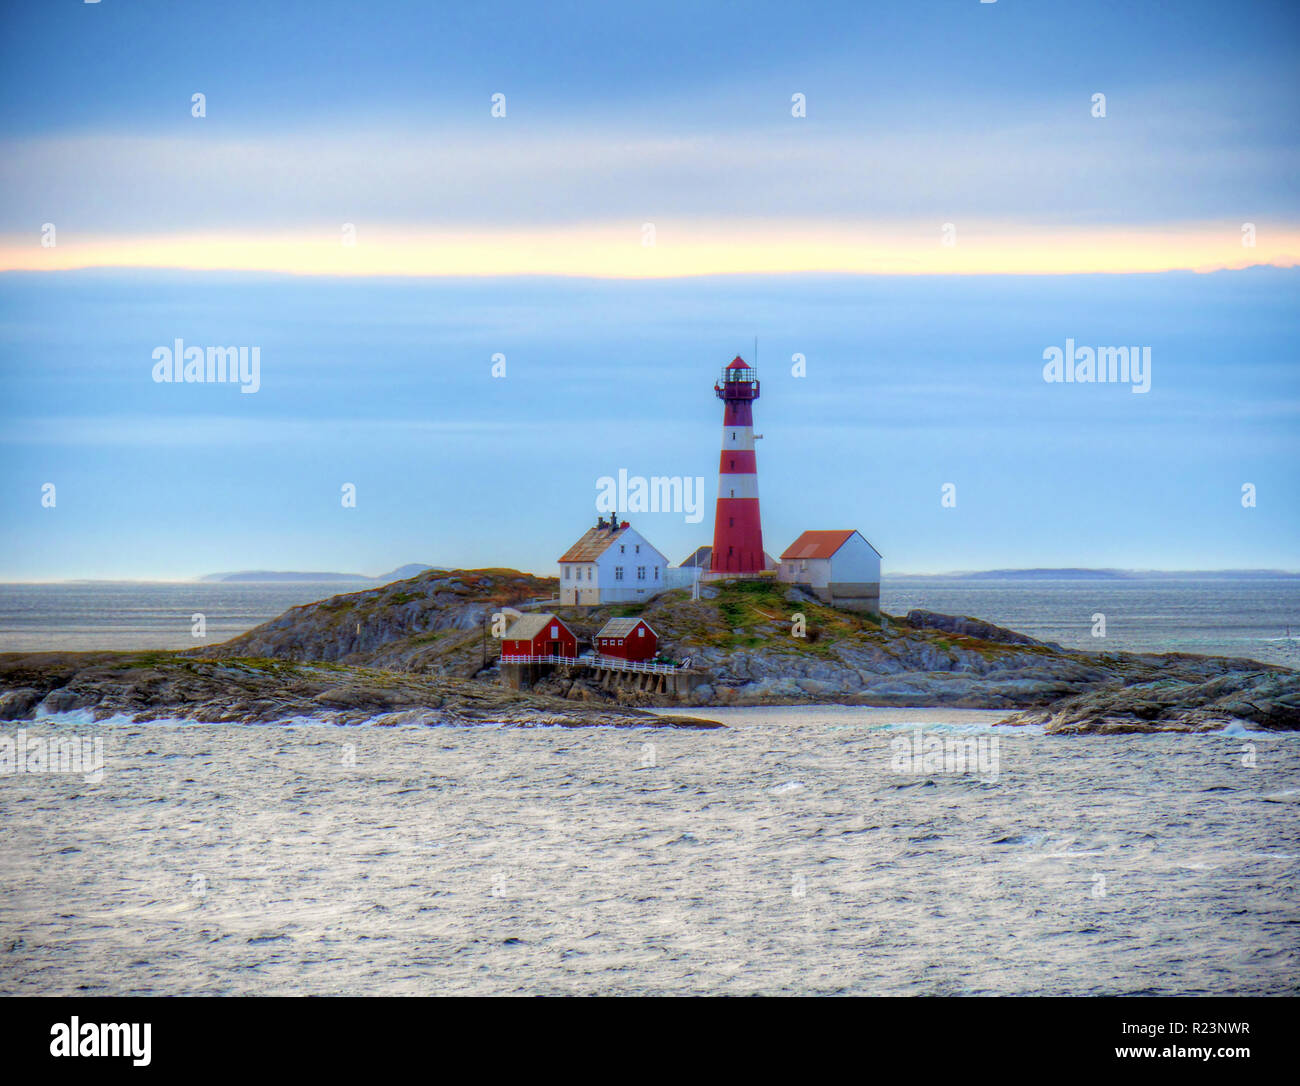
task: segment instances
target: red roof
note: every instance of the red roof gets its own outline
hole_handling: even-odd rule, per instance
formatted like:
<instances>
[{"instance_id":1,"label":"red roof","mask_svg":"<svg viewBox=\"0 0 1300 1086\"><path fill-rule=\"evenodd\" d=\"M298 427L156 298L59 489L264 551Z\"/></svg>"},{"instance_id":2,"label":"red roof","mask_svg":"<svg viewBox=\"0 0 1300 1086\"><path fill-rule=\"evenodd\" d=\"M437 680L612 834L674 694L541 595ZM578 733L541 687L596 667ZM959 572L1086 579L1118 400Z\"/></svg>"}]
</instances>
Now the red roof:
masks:
<instances>
[{"instance_id":1,"label":"red roof","mask_svg":"<svg viewBox=\"0 0 1300 1086\"><path fill-rule=\"evenodd\" d=\"M781 554L781 559L822 559L831 557L855 534L854 530L810 530L803 533Z\"/></svg>"},{"instance_id":2,"label":"red roof","mask_svg":"<svg viewBox=\"0 0 1300 1086\"><path fill-rule=\"evenodd\" d=\"M735 369L746 369L750 368L738 355L727 368L728 370Z\"/></svg>"}]
</instances>

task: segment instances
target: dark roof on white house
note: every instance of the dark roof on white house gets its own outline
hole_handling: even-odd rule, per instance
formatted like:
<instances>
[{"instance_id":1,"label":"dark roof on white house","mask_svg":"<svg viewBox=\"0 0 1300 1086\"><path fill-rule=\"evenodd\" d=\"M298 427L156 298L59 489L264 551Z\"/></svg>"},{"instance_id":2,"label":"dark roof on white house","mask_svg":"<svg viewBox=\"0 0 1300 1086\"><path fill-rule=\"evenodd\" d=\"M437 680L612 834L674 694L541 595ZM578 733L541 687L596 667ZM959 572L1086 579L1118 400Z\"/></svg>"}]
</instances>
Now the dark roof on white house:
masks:
<instances>
[{"instance_id":1,"label":"dark roof on white house","mask_svg":"<svg viewBox=\"0 0 1300 1086\"><path fill-rule=\"evenodd\" d=\"M691 568L698 567L705 571L710 570L712 554L712 546L706 545L700 547L680 563L679 568ZM780 564L768 553L764 551L765 568L774 570Z\"/></svg>"},{"instance_id":2,"label":"dark roof on white house","mask_svg":"<svg viewBox=\"0 0 1300 1086\"><path fill-rule=\"evenodd\" d=\"M587 530L585 534L557 560L562 563L571 562L591 562L597 559L631 527L623 521L619 526L613 529L594 527Z\"/></svg>"},{"instance_id":3,"label":"dark roof on white house","mask_svg":"<svg viewBox=\"0 0 1300 1086\"><path fill-rule=\"evenodd\" d=\"M679 568L698 567L707 570L710 566L712 551L712 546L706 545L700 547L679 564Z\"/></svg>"}]
</instances>

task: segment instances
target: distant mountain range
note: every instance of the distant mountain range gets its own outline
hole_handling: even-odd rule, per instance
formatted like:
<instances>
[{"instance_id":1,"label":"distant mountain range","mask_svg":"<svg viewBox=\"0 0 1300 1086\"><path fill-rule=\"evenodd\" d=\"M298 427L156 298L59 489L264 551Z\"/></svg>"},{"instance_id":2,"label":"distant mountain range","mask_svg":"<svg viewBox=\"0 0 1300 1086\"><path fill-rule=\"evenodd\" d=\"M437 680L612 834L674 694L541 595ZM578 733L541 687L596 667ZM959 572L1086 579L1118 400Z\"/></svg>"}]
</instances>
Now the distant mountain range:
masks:
<instances>
[{"instance_id":1,"label":"distant mountain range","mask_svg":"<svg viewBox=\"0 0 1300 1086\"><path fill-rule=\"evenodd\" d=\"M358 582L372 584L382 584L413 577L425 571L436 568L429 565L417 563L409 563L386 573L373 577L361 574L332 572L311 572L251 570L210 574L197 578L203 582L236 583L333 582Z\"/></svg>"},{"instance_id":2,"label":"distant mountain range","mask_svg":"<svg viewBox=\"0 0 1300 1086\"><path fill-rule=\"evenodd\" d=\"M980 580L1214 580L1300 578L1300 572L1280 570L1236 570L1176 571L1072 568L1037 568L1033 569L1012 569L934 574L895 574L899 577ZM886 572L883 576L887 581L890 575Z\"/></svg>"}]
</instances>

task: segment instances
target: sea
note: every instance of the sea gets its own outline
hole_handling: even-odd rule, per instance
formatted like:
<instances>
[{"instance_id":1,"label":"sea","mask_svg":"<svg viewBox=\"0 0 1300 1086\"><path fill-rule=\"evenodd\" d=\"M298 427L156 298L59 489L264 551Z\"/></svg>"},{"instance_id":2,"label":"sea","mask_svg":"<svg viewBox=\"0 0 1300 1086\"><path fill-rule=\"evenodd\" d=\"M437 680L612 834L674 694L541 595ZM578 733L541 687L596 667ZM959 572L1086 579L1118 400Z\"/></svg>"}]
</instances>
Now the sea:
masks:
<instances>
[{"instance_id":1,"label":"sea","mask_svg":"<svg viewBox=\"0 0 1300 1086\"><path fill-rule=\"evenodd\" d=\"M650 995L691 993L909 995L1295 994L1300 975L1300 738L1246 733L1068 738L995 728L996 713L801 707L712 710L726 729L414 728L94 723L72 719L28 724L26 742L54 733L102 736L107 767L99 784L70 773L0 777L0 993L78 995L391 994ZM917 762L912 752L934 738L985 744L964 772Z\"/></svg>"},{"instance_id":2,"label":"sea","mask_svg":"<svg viewBox=\"0 0 1300 1086\"><path fill-rule=\"evenodd\" d=\"M293 721L261 726L93 720L83 712L0 727L0 741L99 740L103 767L0 775L0 994L108 995L257 994L744 994L911 995L1296 994L1300 977L1300 735L1255 733L1235 724L1216 734L1064 737L998 726L1002 712L802 706L694 709L726 728L332 727ZM1092 614L1107 614L1105 647L1230 652L1284 662L1278 635L1297 612L1295 585L938 585L889 583L884 607L967 612L1058 642L1093 648ZM183 647L192 613L207 610L209 636L238 630L341 586L7 586L0 595L6 649Z\"/></svg>"}]
</instances>

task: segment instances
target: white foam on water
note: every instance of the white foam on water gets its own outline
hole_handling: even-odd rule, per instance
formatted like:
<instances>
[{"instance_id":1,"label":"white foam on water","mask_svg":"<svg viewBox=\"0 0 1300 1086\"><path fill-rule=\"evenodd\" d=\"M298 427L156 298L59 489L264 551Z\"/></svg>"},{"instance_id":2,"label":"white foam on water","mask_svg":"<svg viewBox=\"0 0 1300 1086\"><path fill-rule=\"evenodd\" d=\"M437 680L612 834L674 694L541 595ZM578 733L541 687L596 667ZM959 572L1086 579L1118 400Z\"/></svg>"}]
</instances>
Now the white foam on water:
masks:
<instances>
[{"instance_id":1,"label":"white foam on water","mask_svg":"<svg viewBox=\"0 0 1300 1086\"><path fill-rule=\"evenodd\" d=\"M1260 729L1251 722L1239 719L1234 719L1221 730L1207 734L1231 737L1241 737L1245 736L1255 739L1267 738L1272 739L1300 738L1300 731L1281 731Z\"/></svg>"}]
</instances>

